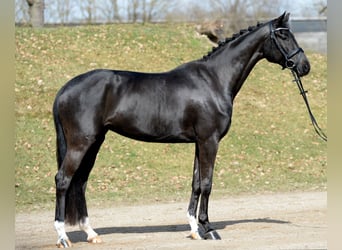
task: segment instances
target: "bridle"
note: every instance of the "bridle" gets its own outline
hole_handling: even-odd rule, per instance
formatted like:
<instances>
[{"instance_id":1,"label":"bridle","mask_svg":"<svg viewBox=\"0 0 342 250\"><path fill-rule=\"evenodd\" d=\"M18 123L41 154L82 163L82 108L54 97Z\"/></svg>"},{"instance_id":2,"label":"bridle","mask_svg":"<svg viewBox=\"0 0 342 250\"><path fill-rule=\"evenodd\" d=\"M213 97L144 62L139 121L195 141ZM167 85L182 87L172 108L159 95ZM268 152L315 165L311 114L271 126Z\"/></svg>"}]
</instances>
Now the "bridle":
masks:
<instances>
[{"instance_id":1,"label":"bridle","mask_svg":"<svg viewBox=\"0 0 342 250\"><path fill-rule=\"evenodd\" d=\"M283 69L286 68L292 69L296 67L296 65L293 60L290 59L294 57L294 56L301 52L305 52L304 51L301 47L299 47L290 52L286 52L279 42L275 34L276 34L276 32L283 30L291 30L288 28L283 27L274 29L272 25L272 23L271 21L269 25L270 27L270 35L271 39L274 43L280 52L283 56L285 60L285 67L283 67Z\"/></svg>"},{"instance_id":2,"label":"bridle","mask_svg":"<svg viewBox=\"0 0 342 250\"><path fill-rule=\"evenodd\" d=\"M290 69L293 75L294 79L293 81L297 83L297 85L306 105L311 121L316 133L325 141L327 141L327 137L320 127L319 126L311 110L306 93L307 93L303 86L300 78L297 73L295 69L296 65L293 60L290 59L299 53L305 51L300 47L299 47L290 52L286 52L285 50L280 44L275 34L279 31L284 30L291 30L288 28L282 28L284 27L274 29L271 21L269 25L270 27L270 35L271 39L274 43L280 52L283 56L285 60L285 67L283 67L283 69L287 68Z\"/></svg>"}]
</instances>

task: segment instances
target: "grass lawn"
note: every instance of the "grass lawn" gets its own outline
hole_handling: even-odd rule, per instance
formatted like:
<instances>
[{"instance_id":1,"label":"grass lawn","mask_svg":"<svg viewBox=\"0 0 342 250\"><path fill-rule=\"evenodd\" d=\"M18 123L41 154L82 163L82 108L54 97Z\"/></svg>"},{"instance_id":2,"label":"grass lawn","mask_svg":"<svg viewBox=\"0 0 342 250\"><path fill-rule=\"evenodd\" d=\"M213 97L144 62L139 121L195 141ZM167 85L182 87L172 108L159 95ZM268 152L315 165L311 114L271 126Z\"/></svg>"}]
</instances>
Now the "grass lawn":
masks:
<instances>
[{"instance_id":1,"label":"grass lawn","mask_svg":"<svg viewBox=\"0 0 342 250\"><path fill-rule=\"evenodd\" d=\"M200 58L212 49L207 39L196 34L192 25L176 24L141 25L136 24L46 28L36 30L17 26L15 34L16 50L15 115L16 119L15 162L16 208L20 210L50 208L54 207L54 178L57 168L55 157L55 134L51 112L53 100L58 89L72 77L95 68L105 68L151 72L167 71L185 62ZM327 185L327 144L316 135L312 127L302 99L289 71L282 71L280 67L261 60L251 73L235 100L232 126L227 136L222 140L217 158L214 176L213 196L247 193L300 191L311 190L325 190ZM140 202L144 199L158 201L186 200L190 197L194 144L156 144L134 141L112 133L108 133L88 182L87 196L90 204L105 203L121 203ZM327 132L327 59L325 55L307 52L312 68L311 73L302 79L304 86L309 90L308 97L313 111L320 126Z\"/></svg>"}]
</instances>

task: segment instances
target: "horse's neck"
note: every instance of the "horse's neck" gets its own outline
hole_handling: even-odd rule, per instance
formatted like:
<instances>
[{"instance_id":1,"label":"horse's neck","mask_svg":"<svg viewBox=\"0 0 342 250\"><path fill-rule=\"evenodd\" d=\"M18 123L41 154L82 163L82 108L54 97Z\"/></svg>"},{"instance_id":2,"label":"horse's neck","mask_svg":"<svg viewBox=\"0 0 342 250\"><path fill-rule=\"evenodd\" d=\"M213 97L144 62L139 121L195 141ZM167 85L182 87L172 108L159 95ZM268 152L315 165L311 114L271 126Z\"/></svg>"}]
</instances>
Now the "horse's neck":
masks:
<instances>
[{"instance_id":1,"label":"horse's neck","mask_svg":"<svg viewBox=\"0 0 342 250\"><path fill-rule=\"evenodd\" d=\"M216 56L215 60L217 60L216 66L218 75L222 82L221 83L226 92L234 98L239 91L247 77L257 62L263 58L262 48L263 44L269 33L268 25L264 25L257 30L253 31L249 34L244 35L231 42L230 44L225 45L226 47L220 54Z\"/></svg>"}]
</instances>

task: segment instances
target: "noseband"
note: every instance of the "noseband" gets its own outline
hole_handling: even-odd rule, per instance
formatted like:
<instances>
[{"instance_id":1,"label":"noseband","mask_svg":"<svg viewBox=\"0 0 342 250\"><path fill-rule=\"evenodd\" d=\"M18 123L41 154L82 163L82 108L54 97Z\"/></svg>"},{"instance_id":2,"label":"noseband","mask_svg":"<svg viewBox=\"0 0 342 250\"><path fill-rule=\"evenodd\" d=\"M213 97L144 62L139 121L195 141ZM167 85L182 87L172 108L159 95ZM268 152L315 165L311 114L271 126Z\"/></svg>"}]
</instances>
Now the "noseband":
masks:
<instances>
[{"instance_id":1,"label":"noseband","mask_svg":"<svg viewBox=\"0 0 342 250\"><path fill-rule=\"evenodd\" d=\"M286 68L292 69L296 66L293 60L290 59L300 52L304 52L304 50L300 47L290 52L286 52L279 42L275 34L277 32L281 30L291 30L288 28L280 28L274 29L271 22L270 23L270 35L271 39L275 44L278 49L281 53L285 59L285 67L283 67L283 69Z\"/></svg>"}]
</instances>

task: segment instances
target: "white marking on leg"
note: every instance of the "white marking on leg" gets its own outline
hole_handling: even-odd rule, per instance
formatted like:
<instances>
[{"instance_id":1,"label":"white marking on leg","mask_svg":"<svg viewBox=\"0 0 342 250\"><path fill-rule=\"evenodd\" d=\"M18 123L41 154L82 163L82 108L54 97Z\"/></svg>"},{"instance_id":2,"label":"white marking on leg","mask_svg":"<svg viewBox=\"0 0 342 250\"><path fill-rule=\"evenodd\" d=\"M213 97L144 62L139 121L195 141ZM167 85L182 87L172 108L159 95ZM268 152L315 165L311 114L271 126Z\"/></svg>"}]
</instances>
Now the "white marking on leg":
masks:
<instances>
[{"instance_id":1,"label":"white marking on leg","mask_svg":"<svg viewBox=\"0 0 342 250\"><path fill-rule=\"evenodd\" d=\"M195 216L189 214L189 211L187 214L188 219L191 229L191 231L190 238L198 240L203 239L199 232L199 228Z\"/></svg>"},{"instance_id":2,"label":"white marking on leg","mask_svg":"<svg viewBox=\"0 0 342 250\"><path fill-rule=\"evenodd\" d=\"M64 242L70 241L69 240L67 234L66 236L65 226L64 222L61 222L56 220L54 223L55 230L57 231L58 236L57 245L64 244Z\"/></svg>"},{"instance_id":3,"label":"white marking on leg","mask_svg":"<svg viewBox=\"0 0 342 250\"><path fill-rule=\"evenodd\" d=\"M83 221L82 219L79 223L79 225L80 229L84 231L88 235L87 238L88 241L93 239L97 237L98 235L92 228L90 225L89 218L87 217L85 217Z\"/></svg>"},{"instance_id":4,"label":"white marking on leg","mask_svg":"<svg viewBox=\"0 0 342 250\"><path fill-rule=\"evenodd\" d=\"M187 212L188 221L190 225L191 229L191 232L198 232L198 226L196 218L192 215L189 214L189 212Z\"/></svg>"}]
</instances>

